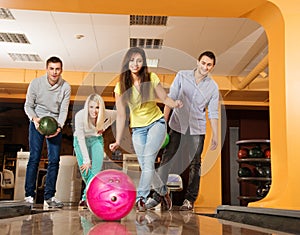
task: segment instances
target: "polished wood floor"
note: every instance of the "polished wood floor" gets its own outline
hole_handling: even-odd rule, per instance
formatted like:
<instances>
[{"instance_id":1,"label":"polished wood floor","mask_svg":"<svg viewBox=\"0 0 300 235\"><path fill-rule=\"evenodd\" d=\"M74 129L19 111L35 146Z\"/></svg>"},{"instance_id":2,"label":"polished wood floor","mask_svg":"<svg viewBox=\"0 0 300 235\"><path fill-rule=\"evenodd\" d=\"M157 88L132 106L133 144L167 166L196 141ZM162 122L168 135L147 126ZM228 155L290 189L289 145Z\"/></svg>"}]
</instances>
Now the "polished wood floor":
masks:
<instances>
[{"instance_id":1,"label":"polished wood floor","mask_svg":"<svg viewBox=\"0 0 300 235\"><path fill-rule=\"evenodd\" d=\"M34 235L38 234L55 235L75 235L79 234L88 235L98 234L109 235L142 235L146 234L195 235L199 234L206 235L235 235L242 234L249 235L290 234L284 232L276 231L259 227L242 224L214 218L215 208L195 208L194 212L190 212L180 211L175 207L170 211L150 210L143 213L137 212L133 209L128 215L119 221L109 222L101 220L95 216L88 210L79 209L76 207L67 207L57 210L53 210L33 209L30 215L17 216L12 218L0 219L0 235L30 234Z\"/></svg>"}]
</instances>

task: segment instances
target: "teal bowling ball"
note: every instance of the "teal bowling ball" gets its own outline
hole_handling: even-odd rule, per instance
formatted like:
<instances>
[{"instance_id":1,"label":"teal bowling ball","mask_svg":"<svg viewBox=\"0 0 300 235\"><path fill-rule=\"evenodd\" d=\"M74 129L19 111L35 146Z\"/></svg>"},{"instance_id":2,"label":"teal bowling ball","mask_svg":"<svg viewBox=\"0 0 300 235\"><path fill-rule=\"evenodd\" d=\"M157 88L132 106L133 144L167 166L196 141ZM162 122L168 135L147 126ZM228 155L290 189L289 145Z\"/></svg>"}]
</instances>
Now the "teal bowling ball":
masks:
<instances>
[{"instance_id":1,"label":"teal bowling ball","mask_svg":"<svg viewBox=\"0 0 300 235\"><path fill-rule=\"evenodd\" d=\"M57 132L58 124L55 118L49 116L45 116L40 119L38 130L42 135L47 135L45 136L52 135Z\"/></svg>"}]
</instances>

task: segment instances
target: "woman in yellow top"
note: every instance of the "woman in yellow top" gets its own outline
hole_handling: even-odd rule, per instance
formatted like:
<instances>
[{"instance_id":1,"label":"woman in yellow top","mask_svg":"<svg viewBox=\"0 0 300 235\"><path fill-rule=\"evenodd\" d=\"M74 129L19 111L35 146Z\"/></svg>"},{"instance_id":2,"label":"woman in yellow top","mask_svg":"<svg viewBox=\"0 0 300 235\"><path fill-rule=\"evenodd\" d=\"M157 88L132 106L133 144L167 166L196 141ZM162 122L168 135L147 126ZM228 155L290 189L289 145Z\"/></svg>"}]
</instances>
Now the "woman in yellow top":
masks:
<instances>
[{"instance_id":1,"label":"woman in yellow top","mask_svg":"<svg viewBox=\"0 0 300 235\"><path fill-rule=\"evenodd\" d=\"M123 130L124 132L126 117L126 105L130 110L130 128L132 128L132 140L134 148L141 170L141 175L137 192L136 205L137 211L146 211L145 200L150 192L151 186L158 187L161 181L155 170L155 160L160 149L165 139L167 128L163 114L155 100L158 97L163 103L171 108L181 108L183 103L179 100L175 101L168 97L167 94L162 86L158 77L155 73L149 73L146 61L146 56L144 50L137 47L129 49L123 59L121 73L117 84L114 91L115 93L117 113L116 126L116 142L110 145L110 150L114 151L120 146ZM172 202L167 192L162 199L167 209L171 209Z\"/></svg>"}]
</instances>

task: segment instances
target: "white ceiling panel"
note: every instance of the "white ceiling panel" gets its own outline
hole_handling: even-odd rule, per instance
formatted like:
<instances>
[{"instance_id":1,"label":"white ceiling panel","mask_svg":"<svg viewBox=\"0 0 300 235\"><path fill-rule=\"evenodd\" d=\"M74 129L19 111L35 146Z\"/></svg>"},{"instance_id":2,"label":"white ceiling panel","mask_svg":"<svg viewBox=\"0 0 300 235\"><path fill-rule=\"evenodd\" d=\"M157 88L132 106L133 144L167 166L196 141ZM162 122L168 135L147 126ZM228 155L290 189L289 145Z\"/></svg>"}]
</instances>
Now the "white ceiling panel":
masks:
<instances>
[{"instance_id":1,"label":"white ceiling panel","mask_svg":"<svg viewBox=\"0 0 300 235\"><path fill-rule=\"evenodd\" d=\"M164 69L169 68L176 71L180 69L187 69L195 66L194 61L203 50L213 50L217 57L217 65L214 71L215 74L226 76L236 76L247 73L243 69L247 68L247 72L257 64L260 57L258 57L267 46L267 38L262 36L265 31L255 22L247 19L194 17L168 17L167 26L130 26L130 15L71 13L38 11L16 10L11 10L16 20L0 20L0 32L24 33L30 42L30 45L17 45L13 43L0 42L0 67L7 68L44 69L44 62L49 56L56 55L61 57L64 62L64 69L74 71L92 71L100 62L103 70L119 72L119 65L125 50L129 48L130 37L141 38L158 38L163 39L163 49L146 50L149 57L159 59L159 65ZM7 54L12 52L17 53L37 53L42 59L43 63L15 62L10 59ZM76 35L83 35L79 40Z\"/></svg>"}]
</instances>

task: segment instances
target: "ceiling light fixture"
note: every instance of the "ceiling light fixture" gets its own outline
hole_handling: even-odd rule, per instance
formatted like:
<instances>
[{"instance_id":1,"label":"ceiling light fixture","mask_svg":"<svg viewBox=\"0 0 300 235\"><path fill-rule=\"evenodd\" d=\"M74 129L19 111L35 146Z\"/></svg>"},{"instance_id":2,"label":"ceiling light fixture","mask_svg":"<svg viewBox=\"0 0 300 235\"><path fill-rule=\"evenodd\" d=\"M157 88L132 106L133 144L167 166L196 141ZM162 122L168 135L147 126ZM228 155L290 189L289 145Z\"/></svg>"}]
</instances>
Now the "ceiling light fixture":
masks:
<instances>
[{"instance_id":1,"label":"ceiling light fixture","mask_svg":"<svg viewBox=\"0 0 300 235\"><path fill-rule=\"evenodd\" d=\"M162 49L163 43L163 39L155 39L137 38L130 38L130 47L139 47L149 49Z\"/></svg>"},{"instance_id":2,"label":"ceiling light fixture","mask_svg":"<svg viewBox=\"0 0 300 235\"><path fill-rule=\"evenodd\" d=\"M76 36L75 34L75 38L79 40L85 37L85 36L81 34L77 34Z\"/></svg>"},{"instance_id":3,"label":"ceiling light fixture","mask_svg":"<svg viewBox=\"0 0 300 235\"><path fill-rule=\"evenodd\" d=\"M11 20L15 20L14 16L12 14L9 9L4 8L0 8L0 19Z\"/></svg>"},{"instance_id":4,"label":"ceiling light fixture","mask_svg":"<svg viewBox=\"0 0 300 235\"><path fill-rule=\"evenodd\" d=\"M21 62L19 61L28 62L42 62L42 60L39 55L35 54L28 54L12 53L8 53L10 57L11 57L13 61L17 61Z\"/></svg>"},{"instance_id":5,"label":"ceiling light fixture","mask_svg":"<svg viewBox=\"0 0 300 235\"><path fill-rule=\"evenodd\" d=\"M130 15L130 25L163 25L163 26L167 24L168 17L166 16L154 16L136 15Z\"/></svg>"},{"instance_id":6,"label":"ceiling light fixture","mask_svg":"<svg viewBox=\"0 0 300 235\"><path fill-rule=\"evenodd\" d=\"M152 67L157 68L158 66L159 59L148 59L147 57L146 61L147 59L147 65L148 67Z\"/></svg>"}]
</instances>

